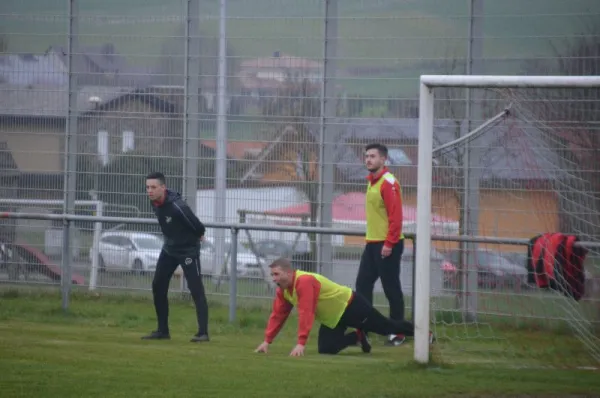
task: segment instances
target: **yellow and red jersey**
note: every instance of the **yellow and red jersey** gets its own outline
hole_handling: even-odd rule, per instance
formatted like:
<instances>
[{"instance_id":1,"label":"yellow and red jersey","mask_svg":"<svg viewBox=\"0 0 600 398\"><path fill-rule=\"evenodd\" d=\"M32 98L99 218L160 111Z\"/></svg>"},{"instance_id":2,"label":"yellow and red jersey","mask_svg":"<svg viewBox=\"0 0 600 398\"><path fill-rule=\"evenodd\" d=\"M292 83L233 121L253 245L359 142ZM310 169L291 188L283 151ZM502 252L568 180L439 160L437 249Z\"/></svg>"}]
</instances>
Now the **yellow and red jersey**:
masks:
<instances>
[{"instance_id":1,"label":"yellow and red jersey","mask_svg":"<svg viewBox=\"0 0 600 398\"><path fill-rule=\"evenodd\" d=\"M389 172L388 168L383 168L380 172L375 175L369 174L365 204L366 222L367 226L366 239L367 242L385 242L385 245L390 247L396 244L399 240L403 238L402 227L403 220L402 195L400 184L393 174Z\"/></svg>"},{"instance_id":2,"label":"yellow and red jersey","mask_svg":"<svg viewBox=\"0 0 600 398\"><path fill-rule=\"evenodd\" d=\"M298 344L305 345L315 319L329 328L335 328L343 314L353 295L352 290L348 287L336 283L319 274L295 270L293 276L292 285L287 289L277 288L276 296L265 333L265 341L271 343L281 329L293 307L297 305L298 317Z\"/></svg>"}]
</instances>

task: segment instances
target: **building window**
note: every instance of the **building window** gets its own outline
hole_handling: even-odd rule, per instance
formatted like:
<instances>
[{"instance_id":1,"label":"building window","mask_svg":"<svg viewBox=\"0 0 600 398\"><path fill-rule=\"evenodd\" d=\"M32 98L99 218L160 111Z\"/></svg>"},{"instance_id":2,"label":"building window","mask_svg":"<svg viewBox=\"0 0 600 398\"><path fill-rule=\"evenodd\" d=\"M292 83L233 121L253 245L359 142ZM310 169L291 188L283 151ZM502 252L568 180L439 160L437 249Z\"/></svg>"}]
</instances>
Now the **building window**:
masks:
<instances>
[{"instance_id":1,"label":"building window","mask_svg":"<svg viewBox=\"0 0 600 398\"><path fill-rule=\"evenodd\" d=\"M98 132L97 139L97 152L101 163L104 167L109 163L109 137L107 131L102 130Z\"/></svg>"},{"instance_id":2,"label":"building window","mask_svg":"<svg viewBox=\"0 0 600 398\"><path fill-rule=\"evenodd\" d=\"M396 166L407 165L411 165L413 164L411 160L402 149L394 148L388 150L388 161L390 165Z\"/></svg>"},{"instance_id":3,"label":"building window","mask_svg":"<svg viewBox=\"0 0 600 398\"><path fill-rule=\"evenodd\" d=\"M122 138L122 152L125 153L135 150L135 141L134 132L132 131L123 131Z\"/></svg>"},{"instance_id":4,"label":"building window","mask_svg":"<svg viewBox=\"0 0 600 398\"><path fill-rule=\"evenodd\" d=\"M296 170L296 175L298 179L302 180L306 180L305 170L304 159L303 155L299 150L296 154L296 162L295 166Z\"/></svg>"}]
</instances>

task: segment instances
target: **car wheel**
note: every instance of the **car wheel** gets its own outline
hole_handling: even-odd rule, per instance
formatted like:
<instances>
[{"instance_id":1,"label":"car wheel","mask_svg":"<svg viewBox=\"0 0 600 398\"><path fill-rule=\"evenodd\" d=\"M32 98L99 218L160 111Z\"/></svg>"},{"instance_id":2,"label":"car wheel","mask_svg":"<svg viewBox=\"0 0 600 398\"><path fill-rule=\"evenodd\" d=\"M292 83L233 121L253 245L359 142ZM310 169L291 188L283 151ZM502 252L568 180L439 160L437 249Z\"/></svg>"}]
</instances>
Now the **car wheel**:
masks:
<instances>
[{"instance_id":1,"label":"car wheel","mask_svg":"<svg viewBox=\"0 0 600 398\"><path fill-rule=\"evenodd\" d=\"M487 272L483 272L478 275L478 286L480 289L487 290L493 290L496 288L497 284L497 280L496 276L492 274Z\"/></svg>"}]
</instances>

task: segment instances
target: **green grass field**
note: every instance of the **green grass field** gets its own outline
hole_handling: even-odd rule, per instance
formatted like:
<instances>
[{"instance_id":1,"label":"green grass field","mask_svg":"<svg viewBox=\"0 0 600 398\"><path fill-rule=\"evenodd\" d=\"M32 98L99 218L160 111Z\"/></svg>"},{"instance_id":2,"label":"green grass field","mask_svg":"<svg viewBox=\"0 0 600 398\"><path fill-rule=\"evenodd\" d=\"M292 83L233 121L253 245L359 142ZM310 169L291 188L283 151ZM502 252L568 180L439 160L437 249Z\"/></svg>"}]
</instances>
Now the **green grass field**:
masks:
<instances>
[{"instance_id":1,"label":"green grass field","mask_svg":"<svg viewBox=\"0 0 600 398\"><path fill-rule=\"evenodd\" d=\"M154 327L154 312L148 296L73 294L69 314L62 313L58 292L18 290L3 288L0 293L0 387L3 397L56 396L65 397L183 397L191 396L214 397L279 397L337 397L341 396L398 397L459 396L463 397L596 395L600 393L599 371L578 369L559 364L582 353L575 339L565 335L527 330L512 331L508 337L519 352L513 363L496 361L491 354L485 362L475 362L466 353L456 352L453 365L439 356L440 348L453 342L441 339L431 351L436 363L425 368L412 363L412 341L395 348L382 347L381 340L376 341L371 355L362 354L358 348L351 348L337 356L323 356L316 353L314 333L309 341L307 356L293 359L287 356L294 344L295 320L294 315L267 355L254 354L253 350L261 341L269 307L247 305L240 311L235 325L227 324L227 309L217 302L211 302L210 324L212 341L204 345L194 345L187 340L196 330L192 303L174 298L171 302L172 341L144 342L139 337ZM494 352L498 342L473 338L473 350Z\"/></svg>"}]
</instances>

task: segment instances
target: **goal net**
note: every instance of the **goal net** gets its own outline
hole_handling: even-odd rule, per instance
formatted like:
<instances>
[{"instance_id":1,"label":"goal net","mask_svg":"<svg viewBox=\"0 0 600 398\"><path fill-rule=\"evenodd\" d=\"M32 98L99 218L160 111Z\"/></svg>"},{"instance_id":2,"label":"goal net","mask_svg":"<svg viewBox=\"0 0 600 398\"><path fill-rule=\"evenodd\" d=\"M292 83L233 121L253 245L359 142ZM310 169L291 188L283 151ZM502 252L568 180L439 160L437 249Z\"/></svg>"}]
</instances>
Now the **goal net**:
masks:
<instances>
[{"instance_id":1,"label":"goal net","mask_svg":"<svg viewBox=\"0 0 600 398\"><path fill-rule=\"evenodd\" d=\"M415 360L423 363L427 361L485 363L494 365L579 367L600 365L600 294L598 284L600 273L600 77L516 76L454 76L421 76L419 133L415 308ZM579 256L566 259L564 246L552 246L534 238L546 232L578 237L573 249ZM453 217L460 223L458 235L432 235L430 221L432 213ZM441 266L433 259L436 252L444 254L443 291L433 291L432 268ZM580 273L585 280L578 290L584 292L581 298L560 287L572 286ZM426 337L429 330L435 333L438 342L430 347ZM540 275L550 278L551 286L547 288L537 282ZM573 259L583 259L583 270L572 268ZM542 246L545 261L537 262L539 251L529 249ZM544 263L547 268L526 268Z\"/></svg>"}]
</instances>

